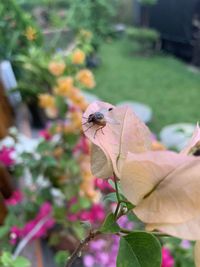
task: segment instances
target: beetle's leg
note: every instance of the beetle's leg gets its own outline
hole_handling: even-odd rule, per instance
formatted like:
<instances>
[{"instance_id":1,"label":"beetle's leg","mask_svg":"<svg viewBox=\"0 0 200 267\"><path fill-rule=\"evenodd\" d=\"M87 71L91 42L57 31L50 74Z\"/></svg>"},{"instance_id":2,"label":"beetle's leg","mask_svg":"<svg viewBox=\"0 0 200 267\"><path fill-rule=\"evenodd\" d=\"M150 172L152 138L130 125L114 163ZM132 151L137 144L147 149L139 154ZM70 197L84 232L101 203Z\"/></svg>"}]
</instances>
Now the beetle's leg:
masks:
<instances>
[{"instance_id":1,"label":"beetle's leg","mask_svg":"<svg viewBox=\"0 0 200 267\"><path fill-rule=\"evenodd\" d=\"M104 134L103 130L102 129L106 126L102 126L100 127L96 130L94 134L94 139L96 135L99 130L101 130L102 134Z\"/></svg>"},{"instance_id":2,"label":"beetle's leg","mask_svg":"<svg viewBox=\"0 0 200 267\"><path fill-rule=\"evenodd\" d=\"M84 133L88 131L88 130L94 126L95 125L92 125L89 127L84 131L83 130Z\"/></svg>"}]
</instances>

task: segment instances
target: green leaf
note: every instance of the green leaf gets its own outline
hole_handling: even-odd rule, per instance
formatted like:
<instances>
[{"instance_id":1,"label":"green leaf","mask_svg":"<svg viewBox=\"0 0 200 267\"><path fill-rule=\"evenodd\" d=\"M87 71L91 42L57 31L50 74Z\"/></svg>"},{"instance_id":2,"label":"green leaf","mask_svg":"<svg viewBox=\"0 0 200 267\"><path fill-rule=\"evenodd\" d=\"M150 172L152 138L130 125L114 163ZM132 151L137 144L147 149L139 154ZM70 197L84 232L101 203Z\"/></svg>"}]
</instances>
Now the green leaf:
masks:
<instances>
[{"instance_id":1,"label":"green leaf","mask_svg":"<svg viewBox=\"0 0 200 267\"><path fill-rule=\"evenodd\" d=\"M161 265L161 247L159 241L151 234L144 232L134 232L132 233L127 235L123 237L121 237L119 250L117 260L117 267L150 267L148 266L155 267L160 267Z\"/></svg>"},{"instance_id":2,"label":"green leaf","mask_svg":"<svg viewBox=\"0 0 200 267\"><path fill-rule=\"evenodd\" d=\"M1 256L0 259L0 263L4 264L2 265L5 266L11 266L12 262L12 256L10 252L4 251Z\"/></svg>"},{"instance_id":3,"label":"green leaf","mask_svg":"<svg viewBox=\"0 0 200 267\"><path fill-rule=\"evenodd\" d=\"M13 263L13 267L30 267L31 265L31 264L28 259L27 259L23 257L18 257Z\"/></svg>"},{"instance_id":4,"label":"green leaf","mask_svg":"<svg viewBox=\"0 0 200 267\"><path fill-rule=\"evenodd\" d=\"M118 233L120 231L120 227L119 226L116 222L116 220L114 214L112 214L112 213L108 215L105 220L101 228L100 229L101 232L106 233Z\"/></svg>"},{"instance_id":5,"label":"green leaf","mask_svg":"<svg viewBox=\"0 0 200 267\"><path fill-rule=\"evenodd\" d=\"M65 264L67 260L70 255L71 254L67 251L61 251L57 252L55 256L55 260L56 264L60 267L63 267Z\"/></svg>"},{"instance_id":6,"label":"green leaf","mask_svg":"<svg viewBox=\"0 0 200 267\"><path fill-rule=\"evenodd\" d=\"M64 97L58 96L56 96L56 105L59 111L59 116L60 114L61 118L65 118L67 110L68 109L67 104Z\"/></svg>"},{"instance_id":7,"label":"green leaf","mask_svg":"<svg viewBox=\"0 0 200 267\"><path fill-rule=\"evenodd\" d=\"M90 200L84 197L83 196L80 200L80 205L82 209L86 209L90 208L91 204Z\"/></svg>"},{"instance_id":8,"label":"green leaf","mask_svg":"<svg viewBox=\"0 0 200 267\"><path fill-rule=\"evenodd\" d=\"M6 235L7 234L8 234L10 229L9 226L5 225L5 226L0 227L0 239Z\"/></svg>"},{"instance_id":9,"label":"green leaf","mask_svg":"<svg viewBox=\"0 0 200 267\"><path fill-rule=\"evenodd\" d=\"M131 210L136 206L132 204L133 203L127 202L125 203L128 210Z\"/></svg>"},{"instance_id":10,"label":"green leaf","mask_svg":"<svg viewBox=\"0 0 200 267\"><path fill-rule=\"evenodd\" d=\"M117 200L118 202L117 197L115 192L111 192L113 193L110 193L104 196L103 200L106 201L113 202L117 202Z\"/></svg>"}]
</instances>

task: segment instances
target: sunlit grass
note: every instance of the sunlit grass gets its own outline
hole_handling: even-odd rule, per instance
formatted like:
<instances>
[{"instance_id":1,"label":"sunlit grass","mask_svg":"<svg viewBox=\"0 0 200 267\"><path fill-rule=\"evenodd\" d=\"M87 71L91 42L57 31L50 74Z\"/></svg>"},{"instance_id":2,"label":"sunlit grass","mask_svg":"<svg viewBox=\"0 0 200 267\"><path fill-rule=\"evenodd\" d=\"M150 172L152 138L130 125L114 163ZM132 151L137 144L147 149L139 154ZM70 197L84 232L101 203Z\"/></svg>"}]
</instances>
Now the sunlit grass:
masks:
<instances>
[{"instance_id":1,"label":"sunlit grass","mask_svg":"<svg viewBox=\"0 0 200 267\"><path fill-rule=\"evenodd\" d=\"M147 58L143 58L135 55L132 51L130 43L124 40L104 44L100 52L102 61L102 64L100 68L96 70L97 87L95 93L104 100L115 103L125 100L130 100L142 102L152 107L153 111L153 120L151 124L152 129L158 132L162 127L168 124L180 122L191 122L196 123L200 118L200 73L195 73L191 72L186 64L172 57L161 55Z\"/></svg>"}]
</instances>

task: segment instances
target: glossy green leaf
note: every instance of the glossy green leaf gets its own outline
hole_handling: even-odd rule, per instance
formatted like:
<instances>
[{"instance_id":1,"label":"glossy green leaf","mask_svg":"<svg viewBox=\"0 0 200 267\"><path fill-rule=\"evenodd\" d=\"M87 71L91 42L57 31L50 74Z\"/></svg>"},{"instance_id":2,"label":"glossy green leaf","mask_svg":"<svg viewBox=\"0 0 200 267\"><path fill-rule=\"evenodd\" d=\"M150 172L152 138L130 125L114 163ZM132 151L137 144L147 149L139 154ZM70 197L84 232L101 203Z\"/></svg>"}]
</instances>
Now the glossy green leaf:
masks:
<instances>
[{"instance_id":1,"label":"glossy green leaf","mask_svg":"<svg viewBox=\"0 0 200 267\"><path fill-rule=\"evenodd\" d=\"M151 234L144 232L134 232L132 233L127 235L123 237L121 237L119 250L117 260L117 267L160 267L161 265L161 247L159 241Z\"/></svg>"},{"instance_id":2,"label":"glossy green leaf","mask_svg":"<svg viewBox=\"0 0 200 267\"><path fill-rule=\"evenodd\" d=\"M119 226L116 222L114 214L113 215L112 213L108 215L105 220L101 228L100 229L101 232L106 233L118 233L120 231L120 227Z\"/></svg>"}]
</instances>

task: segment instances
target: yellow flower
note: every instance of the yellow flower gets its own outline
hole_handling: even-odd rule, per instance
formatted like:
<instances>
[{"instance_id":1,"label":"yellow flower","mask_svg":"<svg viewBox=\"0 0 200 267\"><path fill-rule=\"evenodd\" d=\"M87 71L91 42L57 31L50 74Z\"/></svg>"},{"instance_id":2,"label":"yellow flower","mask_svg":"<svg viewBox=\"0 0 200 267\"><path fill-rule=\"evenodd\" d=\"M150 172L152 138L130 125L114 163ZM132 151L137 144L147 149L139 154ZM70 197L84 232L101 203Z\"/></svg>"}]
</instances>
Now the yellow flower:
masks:
<instances>
[{"instance_id":1,"label":"yellow flower","mask_svg":"<svg viewBox=\"0 0 200 267\"><path fill-rule=\"evenodd\" d=\"M77 49L73 52L72 57L72 62L73 64L77 64L79 65L84 64L85 60L85 56L86 57L84 52L82 50L78 49Z\"/></svg>"},{"instance_id":2,"label":"yellow flower","mask_svg":"<svg viewBox=\"0 0 200 267\"><path fill-rule=\"evenodd\" d=\"M32 28L34 27L28 26L25 32L25 34L26 38L30 41L32 41L36 39L36 35L37 35L36 29Z\"/></svg>"},{"instance_id":3,"label":"yellow flower","mask_svg":"<svg viewBox=\"0 0 200 267\"><path fill-rule=\"evenodd\" d=\"M76 130L72 124L68 124L64 126L64 128L63 132L66 134L68 134L76 132Z\"/></svg>"},{"instance_id":4,"label":"yellow flower","mask_svg":"<svg viewBox=\"0 0 200 267\"><path fill-rule=\"evenodd\" d=\"M69 95L71 92L74 86L73 87L73 82L74 82L72 77L68 76L69 77L63 77L59 79L58 79L57 83L58 85L54 90L55 94L62 96L69 96Z\"/></svg>"},{"instance_id":5,"label":"yellow flower","mask_svg":"<svg viewBox=\"0 0 200 267\"><path fill-rule=\"evenodd\" d=\"M78 88L73 88L73 91L72 89L70 96L69 94L69 99L71 100L74 105L78 107L83 111L87 108L88 104L86 101L84 96L83 96Z\"/></svg>"},{"instance_id":6,"label":"yellow flower","mask_svg":"<svg viewBox=\"0 0 200 267\"><path fill-rule=\"evenodd\" d=\"M40 107L45 108L55 108L55 99L52 95L48 94L40 94L39 97L39 103Z\"/></svg>"},{"instance_id":7,"label":"yellow flower","mask_svg":"<svg viewBox=\"0 0 200 267\"><path fill-rule=\"evenodd\" d=\"M71 112L70 117L72 124L73 125L75 129L81 129L82 127L82 112L78 111L73 111L75 112Z\"/></svg>"},{"instance_id":8,"label":"yellow flower","mask_svg":"<svg viewBox=\"0 0 200 267\"><path fill-rule=\"evenodd\" d=\"M65 63L60 61L61 62L57 62L53 61L51 63L50 61L48 68L50 73L56 76L58 76L62 75L64 71L66 66Z\"/></svg>"},{"instance_id":9,"label":"yellow flower","mask_svg":"<svg viewBox=\"0 0 200 267\"><path fill-rule=\"evenodd\" d=\"M81 70L77 73L76 78L81 84L87 88L91 89L95 87L96 83L95 82L94 77L91 71L87 69L82 69L84 70Z\"/></svg>"}]
</instances>

